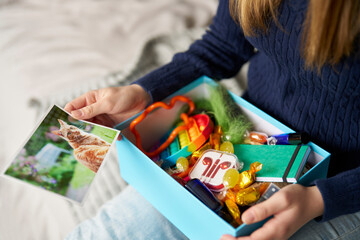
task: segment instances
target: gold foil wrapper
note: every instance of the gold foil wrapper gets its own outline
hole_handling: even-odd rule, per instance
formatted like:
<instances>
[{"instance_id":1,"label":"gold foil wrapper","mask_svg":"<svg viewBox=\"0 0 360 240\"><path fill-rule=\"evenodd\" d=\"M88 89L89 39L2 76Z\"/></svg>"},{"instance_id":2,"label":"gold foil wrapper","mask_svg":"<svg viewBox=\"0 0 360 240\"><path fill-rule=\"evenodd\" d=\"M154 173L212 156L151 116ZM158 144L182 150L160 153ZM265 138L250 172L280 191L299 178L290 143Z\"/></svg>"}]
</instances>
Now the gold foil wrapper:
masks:
<instances>
[{"instance_id":1,"label":"gold foil wrapper","mask_svg":"<svg viewBox=\"0 0 360 240\"><path fill-rule=\"evenodd\" d=\"M249 187L253 182L254 184L255 178L255 174L254 174L248 170L249 171L244 171L240 173L239 178L239 182L238 184L240 189L243 189Z\"/></svg>"},{"instance_id":2,"label":"gold foil wrapper","mask_svg":"<svg viewBox=\"0 0 360 240\"><path fill-rule=\"evenodd\" d=\"M263 165L259 162L255 162L250 165L250 169L246 171L241 172L239 176L239 182L237 188L244 189L248 187L255 182L255 173L261 170Z\"/></svg>"},{"instance_id":3,"label":"gold foil wrapper","mask_svg":"<svg viewBox=\"0 0 360 240\"><path fill-rule=\"evenodd\" d=\"M236 203L233 201L229 199L228 198L225 202L225 204L229 212L233 218L236 222L236 224L237 222L240 226L242 223L240 216L240 211Z\"/></svg>"},{"instance_id":4,"label":"gold foil wrapper","mask_svg":"<svg viewBox=\"0 0 360 240\"><path fill-rule=\"evenodd\" d=\"M261 170L263 165L264 164L262 164L259 162L255 162L250 165L250 170L248 170L255 174L257 172Z\"/></svg>"},{"instance_id":5,"label":"gold foil wrapper","mask_svg":"<svg viewBox=\"0 0 360 240\"><path fill-rule=\"evenodd\" d=\"M217 150L221 149L220 148L221 137L223 133L221 126L217 125L217 127L216 125L212 134L210 134L210 136L209 141L213 149Z\"/></svg>"},{"instance_id":6,"label":"gold foil wrapper","mask_svg":"<svg viewBox=\"0 0 360 240\"><path fill-rule=\"evenodd\" d=\"M198 159L203 153L204 151L212 148L211 144L209 143L204 144L200 149L199 149L192 153L190 160L190 165L194 165L195 163Z\"/></svg>"},{"instance_id":7,"label":"gold foil wrapper","mask_svg":"<svg viewBox=\"0 0 360 240\"><path fill-rule=\"evenodd\" d=\"M260 198L260 194L259 190L258 190L253 187L250 187L239 191L236 196L236 203L240 206L246 206L250 204L254 203Z\"/></svg>"},{"instance_id":8,"label":"gold foil wrapper","mask_svg":"<svg viewBox=\"0 0 360 240\"><path fill-rule=\"evenodd\" d=\"M228 189L225 196L225 199L229 199L234 202L236 202L236 194L230 189Z\"/></svg>"}]
</instances>

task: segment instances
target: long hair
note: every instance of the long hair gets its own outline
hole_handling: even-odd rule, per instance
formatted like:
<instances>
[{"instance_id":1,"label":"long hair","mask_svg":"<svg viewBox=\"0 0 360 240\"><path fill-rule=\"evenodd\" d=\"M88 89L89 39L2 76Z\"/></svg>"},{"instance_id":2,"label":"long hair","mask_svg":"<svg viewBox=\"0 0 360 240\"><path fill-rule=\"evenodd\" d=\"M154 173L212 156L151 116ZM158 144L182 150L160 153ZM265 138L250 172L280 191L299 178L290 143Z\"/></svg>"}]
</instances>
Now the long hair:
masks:
<instances>
[{"instance_id":1,"label":"long hair","mask_svg":"<svg viewBox=\"0 0 360 240\"><path fill-rule=\"evenodd\" d=\"M336 65L342 58L350 55L354 47L354 42L360 31L360 0L310 0L304 23L304 29L302 35L301 54L305 62L305 67L311 69L315 69L319 72L324 64ZM282 0L230 0L230 13L234 20L240 24L246 36L256 36L258 30L264 33L268 32L269 22L274 21L277 26L282 29L277 19L277 10Z\"/></svg>"}]
</instances>

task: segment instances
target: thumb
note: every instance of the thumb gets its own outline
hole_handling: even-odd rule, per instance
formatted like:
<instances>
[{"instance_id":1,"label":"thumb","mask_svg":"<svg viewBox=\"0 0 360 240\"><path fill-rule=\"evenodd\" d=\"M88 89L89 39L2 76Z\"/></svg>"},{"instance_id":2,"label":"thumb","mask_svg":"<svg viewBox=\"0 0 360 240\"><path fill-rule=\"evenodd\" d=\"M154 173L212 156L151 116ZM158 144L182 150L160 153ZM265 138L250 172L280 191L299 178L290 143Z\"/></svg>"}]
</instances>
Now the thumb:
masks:
<instances>
[{"instance_id":1,"label":"thumb","mask_svg":"<svg viewBox=\"0 0 360 240\"><path fill-rule=\"evenodd\" d=\"M94 117L100 114L105 113L104 110L104 109L99 102L97 102L92 104L77 110L71 112L71 114L74 118L79 119L89 119Z\"/></svg>"}]
</instances>

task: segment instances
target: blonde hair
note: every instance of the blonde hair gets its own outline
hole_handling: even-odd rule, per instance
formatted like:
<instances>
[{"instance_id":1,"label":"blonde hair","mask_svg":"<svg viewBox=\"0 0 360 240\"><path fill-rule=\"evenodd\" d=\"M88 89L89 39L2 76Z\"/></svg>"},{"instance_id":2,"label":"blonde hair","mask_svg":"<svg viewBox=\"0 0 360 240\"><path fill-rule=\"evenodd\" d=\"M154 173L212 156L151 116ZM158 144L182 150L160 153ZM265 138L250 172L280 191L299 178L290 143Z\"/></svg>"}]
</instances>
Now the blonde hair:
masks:
<instances>
[{"instance_id":1,"label":"blonde hair","mask_svg":"<svg viewBox=\"0 0 360 240\"><path fill-rule=\"evenodd\" d=\"M301 54L305 61L305 67L312 69L317 69L319 73L324 64L336 65L344 56L349 56L352 52L355 39L360 31L360 0L310 0L304 23L304 29L302 37ZM240 24L246 36L256 36L258 29L266 34L270 22L274 21L277 26L282 29L277 19L277 10L282 0L230 0L230 13L234 20Z\"/></svg>"}]
</instances>

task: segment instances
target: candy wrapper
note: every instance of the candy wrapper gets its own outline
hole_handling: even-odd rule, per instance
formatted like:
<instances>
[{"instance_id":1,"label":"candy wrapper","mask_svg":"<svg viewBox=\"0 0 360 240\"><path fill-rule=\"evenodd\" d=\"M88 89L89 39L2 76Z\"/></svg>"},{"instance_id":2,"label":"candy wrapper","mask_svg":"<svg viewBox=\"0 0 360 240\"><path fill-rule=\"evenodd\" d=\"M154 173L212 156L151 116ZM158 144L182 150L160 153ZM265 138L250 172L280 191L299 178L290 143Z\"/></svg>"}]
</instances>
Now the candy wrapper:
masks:
<instances>
[{"instance_id":1,"label":"candy wrapper","mask_svg":"<svg viewBox=\"0 0 360 240\"><path fill-rule=\"evenodd\" d=\"M259 162L255 162L250 165L250 169L241 173L240 172L238 187L241 189L243 189L249 186L253 183L255 182L255 173L261 170L262 168L262 164Z\"/></svg>"},{"instance_id":2,"label":"candy wrapper","mask_svg":"<svg viewBox=\"0 0 360 240\"><path fill-rule=\"evenodd\" d=\"M256 202L260 197L260 191L257 189L253 187L248 187L250 188L243 189L238 191L236 195L236 203L240 206L246 206Z\"/></svg>"},{"instance_id":3,"label":"candy wrapper","mask_svg":"<svg viewBox=\"0 0 360 240\"><path fill-rule=\"evenodd\" d=\"M182 101L188 103L190 107L188 114L181 113L182 122L176 124L175 128L167 133L163 138L167 140L153 151L145 153L149 156L157 157L160 152L160 160L156 162L164 162L165 171L173 177L176 181L187 189L208 207L234 226L242 225L240 208L256 203L267 187L264 183L257 186L253 185L256 173L262 169L262 164L259 162L253 162L248 170L240 172L245 164L234 155L234 148L231 138L224 137L222 126L218 125L214 127L209 117L205 114L190 115L194 109L193 101L183 96L179 96L172 99L169 105L165 105L162 103L155 103L146 109L145 113L133 121L130 127L137 138L137 146L144 152L141 145L141 139L134 126L143 119L150 112L154 109L160 107L168 109L173 107L175 101ZM247 131L247 135L243 138L251 144L265 144L268 137L265 133Z\"/></svg>"}]
</instances>

